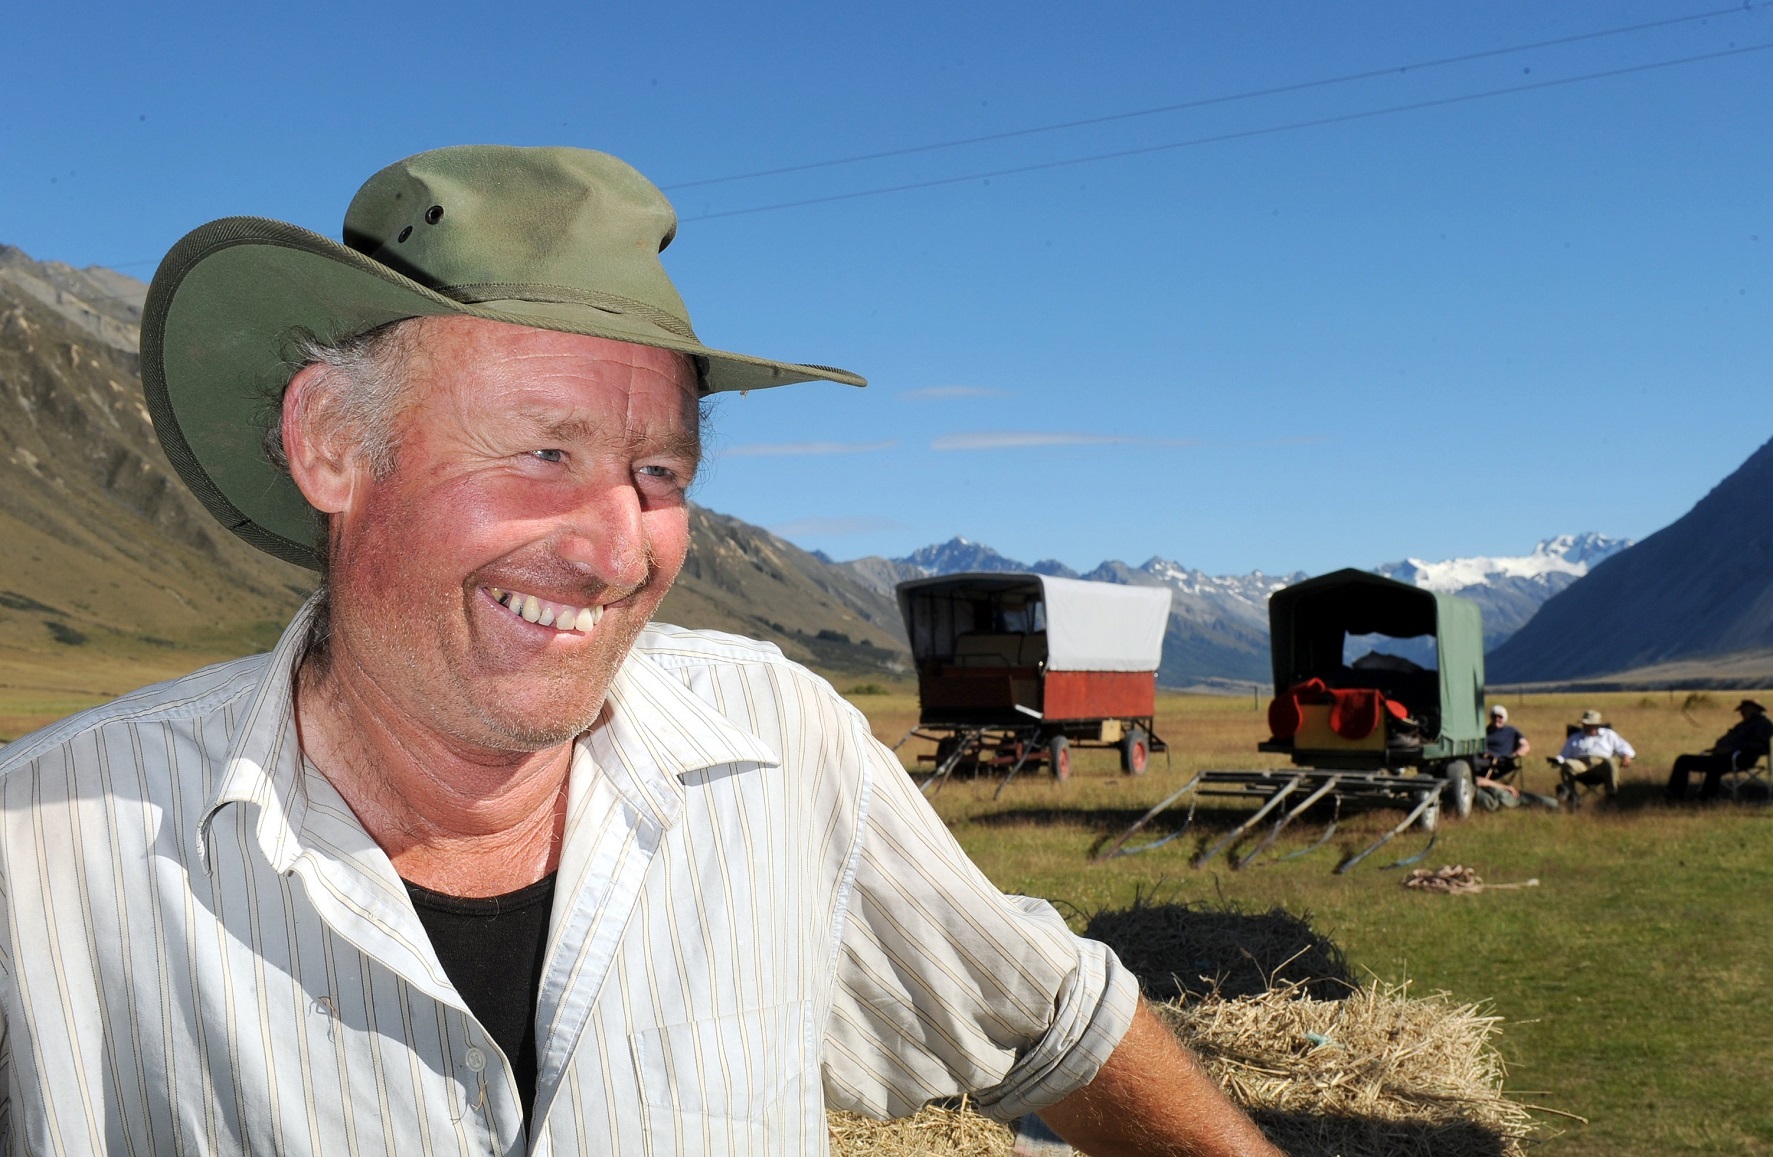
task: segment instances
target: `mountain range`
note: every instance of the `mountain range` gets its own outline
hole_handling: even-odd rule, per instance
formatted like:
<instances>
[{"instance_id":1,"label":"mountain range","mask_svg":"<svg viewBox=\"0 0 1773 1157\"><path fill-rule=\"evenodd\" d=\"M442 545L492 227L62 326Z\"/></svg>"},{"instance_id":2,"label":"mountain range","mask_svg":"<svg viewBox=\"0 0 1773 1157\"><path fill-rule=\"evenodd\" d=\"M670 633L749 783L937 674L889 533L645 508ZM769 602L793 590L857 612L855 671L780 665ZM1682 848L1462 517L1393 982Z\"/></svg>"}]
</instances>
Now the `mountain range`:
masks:
<instances>
[{"instance_id":1,"label":"mountain range","mask_svg":"<svg viewBox=\"0 0 1773 1157\"><path fill-rule=\"evenodd\" d=\"M1714 677L1708 670L1732 669L1736 686L1765 686L1773 669L1773 525L1773 443L1763 445L1680 518L1627 551L1604 561L1589 575L1546 602L1534 619L1497 649L1488 663L1492 680L1527 682L1590 679L1623 671L1657 669L1655 674L1637 681L1693 684Z\"/></svg>"},{"instance_id":2,"label":"mountain range","mask_svg":"<svg viewBox=\"0 0 1773 1157\"><path fill-rule=\"evenodd\" d=\"M899 581L942 574L1019 571L1134 585L1169 586L1173 592L1171 618L1164 645L1159 681L1168 686L1209 685L1218 681L1265 682L1270 676L1267 599L1274 591L1309 576L1302 572L1274 576L1263 572L1215 576L1157 556L1136 567L1112 559L1083 574L1053 559L1026 565L980 543L957 537L898 558L868 557L839 563L816 551L814 556L887 596ZM1543 539L1527 556L1473 557L1434 562L1412 559L1373 567L1376 572L1429 589L1457 593L1477 601L1484 610L1486 647L1492 647L1521 627L1546 600L1580 578L1591 566L1628 548L1631 541L1593 533Z\"/></svg>"}]
</instances>

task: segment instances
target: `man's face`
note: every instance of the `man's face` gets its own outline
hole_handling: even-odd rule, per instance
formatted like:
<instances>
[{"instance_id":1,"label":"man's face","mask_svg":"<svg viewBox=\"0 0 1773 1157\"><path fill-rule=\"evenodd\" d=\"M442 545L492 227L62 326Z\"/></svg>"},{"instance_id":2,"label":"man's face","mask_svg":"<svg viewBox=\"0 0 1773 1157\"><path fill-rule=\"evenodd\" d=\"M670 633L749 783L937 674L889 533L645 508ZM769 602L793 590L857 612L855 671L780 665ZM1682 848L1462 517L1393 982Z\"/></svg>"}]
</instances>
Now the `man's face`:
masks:
<instances>
[{"instance_id":1,"label":"man's face","mask_svg":"<svg viewBox=\"0 0 1773 1157\"><path fill-rule=\"evenodd\" d=\"M407 360L394 472L382 480L358 470L347 509L333 517L333 675L371 680L376 693L440 739L499 752L539 750L565 741L591 726L620 663L683 565L688 545L686 492L698 464L698 412L692 371L683 355L637 345L465 318L425 319Z\"/></svg>"}]
</instances>

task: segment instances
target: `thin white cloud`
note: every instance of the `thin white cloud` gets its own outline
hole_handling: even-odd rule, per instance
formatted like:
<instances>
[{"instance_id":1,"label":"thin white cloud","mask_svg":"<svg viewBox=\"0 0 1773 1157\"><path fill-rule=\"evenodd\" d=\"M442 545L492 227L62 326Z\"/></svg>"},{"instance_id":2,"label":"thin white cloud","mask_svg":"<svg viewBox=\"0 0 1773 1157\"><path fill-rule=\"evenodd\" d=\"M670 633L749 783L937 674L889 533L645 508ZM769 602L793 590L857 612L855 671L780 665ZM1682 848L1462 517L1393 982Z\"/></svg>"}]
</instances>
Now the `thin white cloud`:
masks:
<instances>
[{"instance_id":1,"label":"thin white cloud","mask_svg":"<svg viewBox=\"0 0 1773 1157\"><path fill-rule=\"evenodd\" d=\"M809 517L770 526L769 530L782 537L792 539L803 537L832 537L851 536L907 529L907 525L895 519L878 516L850 516L846 517Z\"/></svg>"},{"instance_id":2,"label":"thin white cloud","mask_svg":"<svg viewBox=\"0 0 1773 1157\"><path fill-rule=\"evenodd\" d=\"M1081 432L1015 431L982 431L943 435L930 442L930 449L937 451L959 451L1013 449L1068 446L1097 446L1120 445L1155 447L1197 447L1207 444L1197 439L1168 439Z\"/></svg>"},{"instance_id":3,"label":"thin white cloud","mask_svg":"<svg viewBox=\"0 0 1773 1157\"><path fill-rule=\"evenodd\" d=\"M945 400L969 398L996 398L1013 396L1013 391L997 388L960 385L948 385L912 389L899 393L899 399L908 401Z\"/></svg>"},{"instance_id":4,"label":"thin white cloud","mask_svg":"<svg viewBox=\"0 0 1773 1157\"><path fill-rule=\"evenodd\" d=\"M820 441L740 444L720 450L717 456L722 458L851 454L883 451L895 448L898 444L895 439L871 442L848 442Z\"/></svg>"}]
</instances>

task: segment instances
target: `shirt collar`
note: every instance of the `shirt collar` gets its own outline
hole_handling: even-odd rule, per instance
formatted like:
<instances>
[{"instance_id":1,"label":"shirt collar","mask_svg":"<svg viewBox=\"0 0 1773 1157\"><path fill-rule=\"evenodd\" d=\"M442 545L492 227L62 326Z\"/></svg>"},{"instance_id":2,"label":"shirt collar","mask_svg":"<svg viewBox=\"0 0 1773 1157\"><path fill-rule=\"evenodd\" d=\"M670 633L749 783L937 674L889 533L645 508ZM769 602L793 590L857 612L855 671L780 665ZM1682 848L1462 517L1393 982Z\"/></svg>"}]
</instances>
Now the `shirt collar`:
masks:
<instances>
[{"instance_id":1,"label":"shirt collar","mask_svg":"<svg viewBox=\"0 0 1773 1157\"><path fill-rule=\"evenodd\" d=\"M737 771L779 765L779 758L761 739L739 728L637 649L632 648L619 668L596 726L577 740L577 749L614 778L616 788L668 827L682 807L685 776L714 766L733 765ZM208 868L208 828L216 812L232 802L258 805L256 835L268 863L278 872L288 871L302 848L298 836L306 808L301 753L294 717L294 682L318 602L312 597L293 618L266 661L265 677L248 703L215 788L198 821L197 855Z\"/></svg>"},{"instance_id":2,"label":"shirt collar","mask_svg":"<svg viewBox=\"0 0 1773 1157\"><path fill-rule=\"evenodd\" d=\"M215 813L230 803L255 803L261 808L256 833L268 862L279 872L287 871L299 850L295 837L306 802L302 789L302 761L294 714L294 681L319 600L315 595L300 608L266 659L264 678L246 706L211 797L199 815L196 851L201 862L209 869L208 830Z\"/></svg>"},{"instance_id":3,"label":"shirt collar","mask_svg":"<svg viewBox=\"0 0 1773 1157\"><path fill-rule=\"evenodd\" d=\"M581 748L623 793L667 826L674 820L685 795L685 778L711 767L732 766L736 772L779 766L781 760L763 740L735 725L637 647L629 652L612 683L599 723L578 740Z\"/></svg>"}]
</instances>

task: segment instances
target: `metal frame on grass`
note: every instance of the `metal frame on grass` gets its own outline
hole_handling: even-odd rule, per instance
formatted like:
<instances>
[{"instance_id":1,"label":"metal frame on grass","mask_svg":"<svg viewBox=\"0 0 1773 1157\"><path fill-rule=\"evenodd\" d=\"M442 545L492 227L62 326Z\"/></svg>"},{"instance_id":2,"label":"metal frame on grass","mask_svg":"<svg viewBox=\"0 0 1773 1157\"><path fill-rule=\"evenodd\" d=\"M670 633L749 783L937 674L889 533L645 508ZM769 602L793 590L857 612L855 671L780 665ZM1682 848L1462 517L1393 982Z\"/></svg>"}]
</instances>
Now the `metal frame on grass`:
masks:
<instances>
[{"instance_id":1,"label":"metal frame on grass","mask_svg":"<svg viewBox=\"0 0 1773 1157\"><path fill-rule=\"evenodd\" d=\"M1439 806L1445 781L1433 776L1302 768L1258 770L1203 770L1149 811L1092 857L1097 863L1162 847L1190 831L1200 797L1208 795L1264 798L1257 810L1190 860L1197 869L1238 842L1290 800L1295 801L1275 818L1269 831L1252 849L1231 860L1233 868L1244 868L1274 844L1283 830L1328 797L1335 809L1322 834L1311 846L1275 859L1294 859L1324 846L1337 830L1345 802L1368 807L1405 806L1406 817L1364 849L1344 858L1334 870L1344 874ZM1177 804L1185 796L1190 796L1186 820L1178 830L1139 845L1129 841L1160 815ZM1385 868L1409 866L1425 858L1438 839L1438 832L1430 831L1428 842L1417 854L1388 863Z\"/></svg>"}]
</instances>

